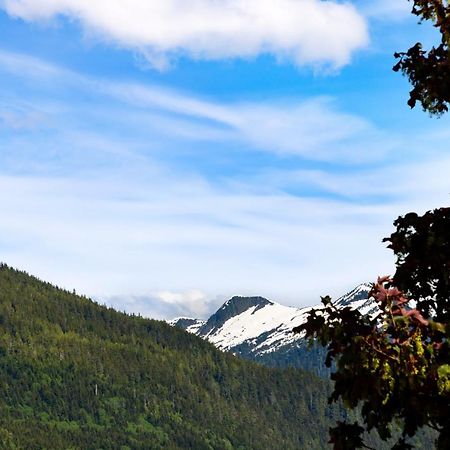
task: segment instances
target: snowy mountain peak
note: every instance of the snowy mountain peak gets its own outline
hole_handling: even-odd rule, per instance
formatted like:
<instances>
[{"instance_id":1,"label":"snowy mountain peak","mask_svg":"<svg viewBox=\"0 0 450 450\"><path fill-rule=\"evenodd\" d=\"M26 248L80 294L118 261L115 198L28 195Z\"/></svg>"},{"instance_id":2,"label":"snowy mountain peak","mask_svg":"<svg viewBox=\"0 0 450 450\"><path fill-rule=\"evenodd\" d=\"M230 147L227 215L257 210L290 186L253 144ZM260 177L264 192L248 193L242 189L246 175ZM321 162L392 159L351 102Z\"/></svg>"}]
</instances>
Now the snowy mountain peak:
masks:
<instances>
[{"instance_id":1,"label":"snowy mountain peak","mask_svg":"<svg viewBox=\"0 0 450 450\"><path fill-rule=\"evenodd\" d=\"M252 307L256 307L256 310L273 303L265 298L264 297L256 296L252 297L234 296L223 304L219 311L230 313L233 315L240 314L248 309Z\"/></svg>"},{"instance_id":2,"label":"snowy mountain peak","mask_svg":"<svg viewBox=\"0 0 450 450\"><path fill-rule=\"evenodd\" d=\"M181 328L189 332L196 334L201 326L203 326L206 322L206 321L198 319L182 317L181 317L168 321L169 325L175 326L179 328Z\"/></svg>"},{"instance_id":3,"label":"snowy mountain peak","mask_svg":"<svg viewBox=\"0 0 450 450\"><path fill-rule=\"evenodd\" d=\"M250 359L275 365L289 364L294 363L306 367L310 364L317 365L309 355L303 335L294 333L293 329L306 321L309 313L313 309L323 309L322 304L307 308L299 308L286 306L268 300L262 297L233 297L222 305L206 322L193 319L180 319L170 322L209 341L222 350L226 350ZM374 299L367 297L371 288L371 284L361 284L335 301L336 306L340 308L350 307L364 315L377 315L378 307Z\"/></svg>"},{"instance_id":4,"label":"snowy mountain peak","mask_svg":"<svg viewBox=\"0 0 450 450\"><path fill-rule=\"evenodd\" d=\"M359 285L351 291L337 299L335 303L337 307L343 308L348 306L359 311L363 315L368 315L372 316L378 313L379 310L376 301L372 298L368 297L370 291L373 285L369 283L364 283Z\"/></svg>"},{"instance_id":5,"label":"snowy mountain peak","mask_svg":"<svg viewBox=\"0 0 450 450\"><path fill-rule=\"evenodd\" d=\"M274 303L262 297L246 297L234 296L223 304L221 308L209 318L207 322L199 329L199 333L204 336L209 335L223 326L231 318L238 316L251 309L252 309L252 314L268 305L272 305Z\"/></svg>"},{"instance_id":6,"label":"snowy mountain peak","mask_svg":"<svg viewBox=\"0 0 450 450\"><path fill-rule=\"evenodd\" d=\"M368 295L372 287L371 283L362 283L349 292L345 294L339 298L335 301L336 306L343 307L352 305L354 302L362 300L368 300Z\"/></svg>"}]
</instances>

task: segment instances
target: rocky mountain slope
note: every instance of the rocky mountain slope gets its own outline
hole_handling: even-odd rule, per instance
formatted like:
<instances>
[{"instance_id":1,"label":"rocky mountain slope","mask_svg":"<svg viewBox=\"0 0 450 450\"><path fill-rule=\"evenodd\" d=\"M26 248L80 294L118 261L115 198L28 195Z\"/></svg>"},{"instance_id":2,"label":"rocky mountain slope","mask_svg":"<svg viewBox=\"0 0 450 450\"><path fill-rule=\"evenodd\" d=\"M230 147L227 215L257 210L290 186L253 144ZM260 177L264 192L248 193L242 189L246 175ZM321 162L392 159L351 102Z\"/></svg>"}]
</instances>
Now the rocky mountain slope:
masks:
<instances>
[{"instance_id":1,"label":"rocky mountain slope","mask_svg":"<svg viewBox=\"0 0 450 450\"><path fill-rule=\"evenodd\" d=\"M261 297L233 297L222 305L207 321L196 319L180 318L169 321L172 325L182 328L207 340L212 343L221 350L228 351L248 359L255 360L266 365L282 367L287 366L302 367L320 373L325 370L322 363L324 352L322 348L309 349L302 336L293 333L291 329L305 322L308 314L314 308L320 308L320 305L306 308L288 307ZM348 306L359 311L363 314L374 314L377 307L373 299L368 299L370 284L362 284L336 300L336 305L341 308Z\"/></svg>"}]
</instances>

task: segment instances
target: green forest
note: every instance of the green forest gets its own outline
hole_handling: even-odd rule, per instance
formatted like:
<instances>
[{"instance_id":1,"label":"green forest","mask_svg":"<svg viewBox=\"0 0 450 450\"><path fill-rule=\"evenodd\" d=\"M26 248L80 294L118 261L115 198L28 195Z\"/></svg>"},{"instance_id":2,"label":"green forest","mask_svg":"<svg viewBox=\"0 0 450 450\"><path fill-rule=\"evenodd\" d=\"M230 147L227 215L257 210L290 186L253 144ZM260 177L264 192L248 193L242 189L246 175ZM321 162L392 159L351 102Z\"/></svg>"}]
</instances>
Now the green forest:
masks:
<instances>
[{"instance_id":1,"label":"green forest","mask_svg":"<svg viewBox=\"0 0 450 450\"><path fill-rule=\"evenodd\" d=\"M318 449L326 447L328 427L341 415L337 406L327 406L327 398L331 391L330 383L306 372L266 368L221 352L199 338L161 322L121 313L12 269L5 265L0 266L0 448L13 449L243 449L305 448Z\"/></svg>"},{"instance_id":2,"label":"green forest","mask_svg":"<svg viewBox=\"0 0 450 450\"><path fill-rule=\"evenodd\" d=\"M265 367L220 351L200 338L162 322L125 314L98 304L87 298L58 288L20 271L0 264L0 449L96 449L193 449L198 450L263 449L327 449L328 428L337 420L348 415L340 405L327 405L332 389L331 382L295 368L279 369ZM389 448L371 438L378 448ZM431 441L421 438L424 444Z\"/></svg>"}]
</instances>

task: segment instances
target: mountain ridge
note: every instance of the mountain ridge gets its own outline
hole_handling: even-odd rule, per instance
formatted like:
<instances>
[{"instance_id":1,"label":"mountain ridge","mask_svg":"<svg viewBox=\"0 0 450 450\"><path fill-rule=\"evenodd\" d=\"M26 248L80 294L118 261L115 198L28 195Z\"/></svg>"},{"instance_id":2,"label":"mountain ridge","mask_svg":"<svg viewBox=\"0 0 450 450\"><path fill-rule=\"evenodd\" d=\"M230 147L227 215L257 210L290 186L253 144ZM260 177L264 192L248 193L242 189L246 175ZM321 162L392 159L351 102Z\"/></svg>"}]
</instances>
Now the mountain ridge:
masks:
<instances>
[{"instance_id":1,"label":"mountain ridge","mask_svg":"<svg viewBox=\"0 0 450 450\"><path fill-rule=\"evenodd\" d=\"M282 305L276 302L260 297L243 297L235 296L228 300L213 314L205 322L198 319L183 319L190 321L188 326L176 319L169 321L171 325L182 328L212 343L219 349L271 366L283 367L288 366L300 367L320 373L327 370L320 367L324 357L324 350L318 347L309 350L302 336L293 333L292 329L306 321L309 312L313 309L321 309L321 305L299 308ZM350 307L359 311L363 314L372 314L376 313L377 306L374 300L367 297L372 285L363 282L347 293L338 298L335 303L338 308Z\"/></svg>"}]
</instances>

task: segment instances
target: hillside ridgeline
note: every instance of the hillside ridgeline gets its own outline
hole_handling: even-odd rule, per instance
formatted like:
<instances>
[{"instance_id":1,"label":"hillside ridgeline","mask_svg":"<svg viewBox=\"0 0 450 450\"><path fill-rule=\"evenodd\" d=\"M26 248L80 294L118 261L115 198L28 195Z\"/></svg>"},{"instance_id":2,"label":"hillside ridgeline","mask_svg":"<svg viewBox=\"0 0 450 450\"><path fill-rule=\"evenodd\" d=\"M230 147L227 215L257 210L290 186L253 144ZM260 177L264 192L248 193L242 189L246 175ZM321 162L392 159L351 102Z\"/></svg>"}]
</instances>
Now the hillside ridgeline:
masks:
<instances>
[{"instance_id":1,"label":"hillside ridgeline","mask_svg":"<svg viewBox=\"0 0 450 450\"><path fill-rule=\"evenodd\" d=\"M15 449L193 449L198 450L243 449L322 449L327 447L327 429L341 413L338 406L327 406L330 384L306 372L266 368L221 352L200 338L162 322L127 315L102 306L86 298L57 288L26 274L0 265L0 448Z\"/></svg>"}]
</instances>

